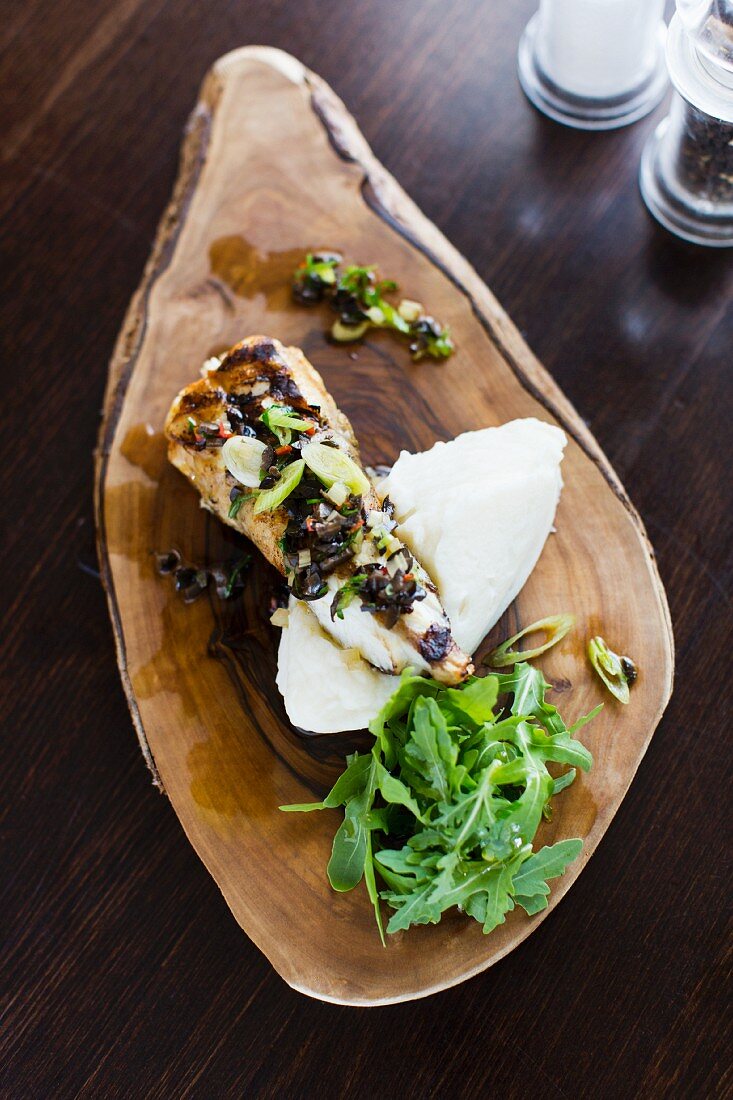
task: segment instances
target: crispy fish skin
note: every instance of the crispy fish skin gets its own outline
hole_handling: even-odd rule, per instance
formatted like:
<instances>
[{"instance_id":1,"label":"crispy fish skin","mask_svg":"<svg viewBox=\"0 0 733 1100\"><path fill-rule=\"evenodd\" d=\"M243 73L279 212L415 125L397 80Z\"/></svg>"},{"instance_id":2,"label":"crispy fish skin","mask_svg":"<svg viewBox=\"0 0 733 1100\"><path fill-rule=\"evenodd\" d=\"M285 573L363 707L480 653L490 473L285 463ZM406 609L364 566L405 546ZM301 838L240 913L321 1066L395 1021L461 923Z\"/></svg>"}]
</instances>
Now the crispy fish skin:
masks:
<instances>
[{"instance_id":1,"label":"crispy fish skin","mask_svg":"<svg viewBox=\"0 0 733 1100\"><path fill-rule=\"evenodd\" d=\"M202 506L251 540L278 571L287 575L280 543L288 520L284 507L255 515L252 500L246 499L235 516L230 517L230 493L237 483L224 465L221 448L214 439L204 445L195 443L189 417L197 423L221 424L224 432L238 429L228 414L232 394L244 400L244 406L254 417L274 399L318 420L314 440L330 440L361 466L358 447L350 422L336 405L320 377L301 351L264 336L251 336L233 347L199 380L184 388L175 398L165 422L169 461L189 479L200 494ZM387 672L398 673L410 666L446 683L459 683L474 670L470 658L457 647L435 588L422 569L420 580L427 594L424 600L414 604L411 614L401 615L391 629L384 623L384 613L364 614L356 603L346 608L342 619L331 620L330 605L339 584L355 571L353 560L328 577L329 592L323 597L307 603L322 625L342 646L357 648L370 663ZM381 509L380 501L373 489L361 500L364 512ZM377 549L367 551L378 561Z\"/></svg>"}]
</instances>

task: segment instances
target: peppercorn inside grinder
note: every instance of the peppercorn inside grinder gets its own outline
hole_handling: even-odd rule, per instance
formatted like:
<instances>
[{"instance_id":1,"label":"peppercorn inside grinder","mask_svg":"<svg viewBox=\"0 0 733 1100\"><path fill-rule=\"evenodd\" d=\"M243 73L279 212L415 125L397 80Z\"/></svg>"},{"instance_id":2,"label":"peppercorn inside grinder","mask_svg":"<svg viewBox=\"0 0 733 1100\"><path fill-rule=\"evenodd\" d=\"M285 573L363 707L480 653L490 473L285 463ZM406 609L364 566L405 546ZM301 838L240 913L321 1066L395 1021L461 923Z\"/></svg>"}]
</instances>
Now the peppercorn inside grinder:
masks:
<instances>
[{"instance_id":1,"label":"peppercorn inside grinder","mask_svg":"<svg viewBox=\"0 0 733 1100\"><path fill-rule=\"evenodd\" d=\"M658 104L667 89L668 79L664 55L666 28L663 18L664 0L540 0L539 9L527 25L519 45L518 72L520 83L529 100L548 117L574 128L593 130L614 129L631 123L644 116Z\"/></svg>"},{"instance_id":2,"label":"peppercorn inside grinder","mask_svg":"<svg viewBox=\"0 0 733 1100\"><path fill-rule=\"evenodd\" d=\"M660 223L677 236L695 243L716 247L733 247L733 0L677 0L677 12L670 25L667 46L667 64L675 91L669 116L662 121L645 145L640 168L640 187L646 205Z\"/></svg>"}]
</instances>

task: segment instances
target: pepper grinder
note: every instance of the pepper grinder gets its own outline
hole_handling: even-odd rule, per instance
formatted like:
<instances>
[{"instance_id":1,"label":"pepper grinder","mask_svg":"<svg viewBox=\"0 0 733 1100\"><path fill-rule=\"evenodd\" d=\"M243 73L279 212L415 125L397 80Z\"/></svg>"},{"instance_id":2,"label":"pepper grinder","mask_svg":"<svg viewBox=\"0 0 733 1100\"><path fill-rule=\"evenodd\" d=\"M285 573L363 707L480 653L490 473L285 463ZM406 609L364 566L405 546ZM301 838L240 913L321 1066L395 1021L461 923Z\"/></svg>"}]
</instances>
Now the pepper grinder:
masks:
<instances>
[{"instance_id":1,"label":"pepper grinder","mask_svg":"<svg viewBox=\"0 0 733 1100\"><path fill-rule=\"evenodd\" d=\"M733 247L733 0L677 0L677 12L670 25L667 46L667 64L675 92L669 116L662 121L645 145L640 170L640 188L647 206L658 221L677 236L695 243L716 247Z\"/></svg>"},{"instance_id":2,"label":"pepper grinder","mask_svg":"<svg viewBox=\"0 0 733 1100\"><path fill-rule=\"evenodd\" d=\"M574 128L600 130L617 128L635 121L653 109L664 95L668 80L664 57L666 27L663 18L664 0L541 0L539 9L525 29L518 51L518 74L524 93L538 109L551 118Z\"/></svg>"}]
</instances>

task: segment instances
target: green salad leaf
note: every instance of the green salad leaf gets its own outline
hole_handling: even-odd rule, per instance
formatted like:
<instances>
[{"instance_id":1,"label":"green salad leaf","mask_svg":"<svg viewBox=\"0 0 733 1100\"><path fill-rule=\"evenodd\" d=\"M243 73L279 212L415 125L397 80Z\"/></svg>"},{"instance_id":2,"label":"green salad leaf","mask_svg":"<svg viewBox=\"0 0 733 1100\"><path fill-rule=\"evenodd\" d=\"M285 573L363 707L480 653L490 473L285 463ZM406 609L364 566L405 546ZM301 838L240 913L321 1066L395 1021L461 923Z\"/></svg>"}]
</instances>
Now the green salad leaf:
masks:
<instances>
[{"instance_id":1,"label":"green salad leaf","mask_svg":"<svg viewBox=\"0 0 733 1100\"><path fill-rule=\"evenodd\" d=\"M417 924L437 923L446 911L458 907L481 924L486 934L501 924L517 904L531 916L547 906L549 880L559 877L582 850L581 839L567 839L533 852L533 841L554 796L574 781L577 769L588 771L593 758L546 697L550 687L539 670L520 661L506 674L472 678L459 688L447 688L432 680L406 673L370 728L375 740L371 752L348 756L346 769L322 802L280 807L291 812L343 807L343 820L335 834L327 874L336 891L350 891L364 879L384 943L380 900L393 911L386 928L387 935ZM570 765L571 769L555 778L548 768L548 763ZM575 724L579 729L592 715Z\"/></svg>"}]
</instances>

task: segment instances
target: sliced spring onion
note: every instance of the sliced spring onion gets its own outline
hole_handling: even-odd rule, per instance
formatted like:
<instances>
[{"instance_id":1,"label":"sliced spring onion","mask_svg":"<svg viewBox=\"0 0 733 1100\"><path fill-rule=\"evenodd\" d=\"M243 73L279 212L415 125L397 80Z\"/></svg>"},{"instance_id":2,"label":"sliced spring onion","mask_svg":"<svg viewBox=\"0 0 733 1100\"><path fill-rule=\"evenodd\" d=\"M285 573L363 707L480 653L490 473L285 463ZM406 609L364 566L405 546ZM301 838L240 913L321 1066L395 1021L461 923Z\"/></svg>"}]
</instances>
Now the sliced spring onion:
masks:
<instances>
[{"instance_id":1,"label":"sliced spring onion","mask_svg":"<svg viewBox=\"0 0 733 1100\"><path fill-rule=\"evenodd\" d=\"M400 540L394 536L387 534L384 543L384 552L387 557L391 557L404 547L403 546Z\"/></svg>"},{"instance_id":2,"label":"sliced spring onion","mask_svg":"<svg viewBox=\"0 0 733 1100\"><path fill-rule=\"evenodd\" d=\"M240 436L233 436L226 440L222 448L222 455L226 468L238 482L248 488L257 488L262 480L262 457L266 448L264 444L254 437Z\"/></svg>"},{"instance_id":3,"label":"sliced spring onion","mask_svg":"<svg viewBox=\"0 0 733 1100\"><path fill-rule=\"evenodd\" d=\"M546 618L531 624L496 647L485 659L485 663L495 668L508 667L519 661L527 661L539 656L561 641L573 627L575 620L573 615L563 614ZM525 637L536 632L544 632L546 636L544 643L531 649L520 651L511 648L519 641Z\"/></svg>"},{"instance_id":4,"label":"sliced spring onion","mask_svg":"<svg viewBox=\"0 0 733 1100\"><path fill-rule=\"evenodd\" d=\"M289 464L282 470L280 479L273 488L261 491L256 500L254 507L255 514L276 509L298 485L303 475L305 464L303 460L299 459Z\"/></svg>"},{"instance_id":5,"label":"sliced spring onion","mask_svg":"<svg viewBox=\"0 0 733 1100\"><path fill-rule=\"evenodd\" d=\"M329 285L335 284L336 280L336 273L335 268L341 258L335 255L325 259L313 254L307 254L305 264L300 266L304 275L308 275L314 277L322 283Z\"/></svg>"},{"instance_id":6,"label":"sliced spring onion","mask_svg":"<svg viewBox=\"0 0 733 1100\"><path fill-rule=\"evenodd\" d=\"M276 627L284 628L288 626L289 615L286 607L278 607L273 613L270 618L271 624Z\"/></svg>"},{"instance_id":7,"label":"sliced spring onion","mask_svg":"<svg viewBox=\"0 0 733 1100\"><path fill-rule=\"evenodd\" d=\"M331 327L331 337L338 342L352 342L360 339L365 333L369 327L369 322L365 321L356 325L346 325L339 320L336 320Z\"/></svg>"},{"instance_id":8,"label":"sliced spring onion","mask_svg":"<svg viewBox=\"0 0 733 1100\"><path fill-rule=\"evenodd\" d=\"M629 690L630 686L635 680L637 675L636 666L630 658L621 656L612 651L602 637L596 636L589 641L588 648L588 657L593 667L605 685L615 698L624 705L628 704L630 695Z\"/></svg>"},{"instance_id":9,"label":"sliced spring onion","mask_svg":"<svg viewBox=\"0 0 733 1100\"><path fill-rule=\"evenodd\" d=\"M339 482L343 484L355 495L363 495L369 492L371 486L369 480L357 464L346 454L340 450L312 440L301 451L302 458L309 468L328 489Z\"/></svg>"},{"instance_id":10,"label":"sliced spring onion","mask_svg":"<svg viewBox=\"0 0 733 1100\"><path fill-rule=\"evenodd\" d=\"M406 320L402 317L398 310L387 301L382 299L378 308L382 315L382 320L376 323L381 327L390 327L406 335L410 334L410 327Z\"/></svg>"},{"instance_id":11,"label":"sliced spring onion","mask_svg":"<svg viewBox=\"0 0 733 1100\"><path fill-rule=\"evenodd\" d=\"M295 413L292 408L279 404L273 404L262 413L259 419L275 434L282 446L290 443L293 431L305 431L314 427L314 421L307 420Z\"/></svg>"}]
</instances>

